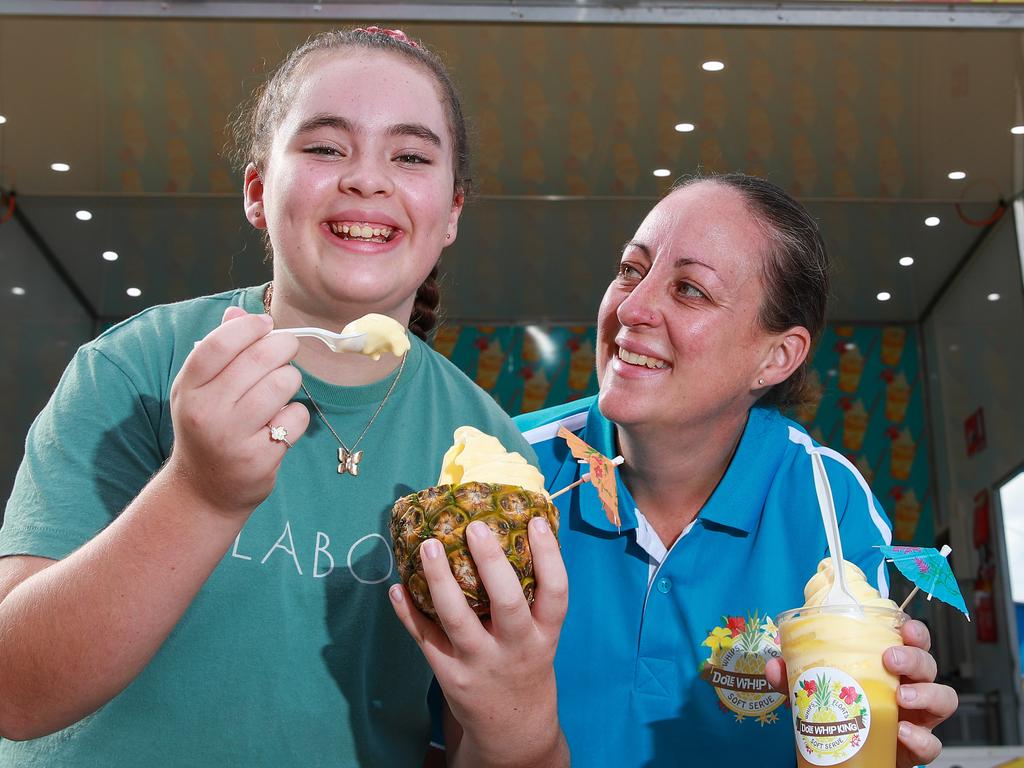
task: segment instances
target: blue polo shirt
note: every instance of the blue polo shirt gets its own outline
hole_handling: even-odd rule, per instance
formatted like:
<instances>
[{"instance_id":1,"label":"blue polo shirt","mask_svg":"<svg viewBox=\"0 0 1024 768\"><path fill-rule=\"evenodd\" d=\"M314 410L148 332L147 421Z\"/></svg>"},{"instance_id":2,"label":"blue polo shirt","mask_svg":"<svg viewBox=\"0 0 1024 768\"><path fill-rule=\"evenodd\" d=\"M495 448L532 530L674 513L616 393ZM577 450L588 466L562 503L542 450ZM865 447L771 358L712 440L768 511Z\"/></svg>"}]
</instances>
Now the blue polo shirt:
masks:
<instances>
[{"instance_id":1,"label":"blue polo shirt","mask_svg":"<svg viewBox=\"0 0 1024 768\"><path fill-rule=\"evenodd\" d=\"M555 499L561 515L560 542L569 577L569 607L555 660L561 724L569 742L574 768L617 766L756 765L760 768L792 768L796 763L790 711L762 677L766 659L780 655L775 615L803 604L803 587L828 551L812 475L811 451L822 454L835 500L846 559L858 564L875 586L888 593L884 561L875 546L891 542L890 524L863 478L844 456L813 441L801 427L770 408L752 408L740 444L723 478L694 521L667 551L618 477L620 531L607 519L589 482ZM536 453L551 492L571 484L584 470L556 433L562 425L608 456L617 455L614 426L602 416L594 397L515 418Z\"/></svg>"}]
</instances>

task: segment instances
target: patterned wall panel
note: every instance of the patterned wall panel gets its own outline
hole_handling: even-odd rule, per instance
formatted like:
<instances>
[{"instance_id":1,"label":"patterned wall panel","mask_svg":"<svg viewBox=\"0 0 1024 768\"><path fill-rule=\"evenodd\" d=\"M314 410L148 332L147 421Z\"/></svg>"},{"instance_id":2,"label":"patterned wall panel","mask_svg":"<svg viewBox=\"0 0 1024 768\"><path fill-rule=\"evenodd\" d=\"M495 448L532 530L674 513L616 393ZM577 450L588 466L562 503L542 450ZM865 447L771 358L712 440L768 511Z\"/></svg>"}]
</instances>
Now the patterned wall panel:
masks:
<instances>
[{"instance_id":1,"label":"patterned wall panel","mask_svg":"<svg viewBox=\"0 0 1024 768\"><path fill-rule=\"evenodd\" d=\"M931 507L928 435L926 431L917 340L913 330L903 326L829 326L812 360L811 379L821 398L815 405L798 409L792 414L817 440L843 453L867 480L894 525L894 541L932 546L934 536ZM446 355L511 414L528 412L593 394L597 391L594 326L473 326L445 325L434 338L435 349Z\"/></svg>"}]
</instances>

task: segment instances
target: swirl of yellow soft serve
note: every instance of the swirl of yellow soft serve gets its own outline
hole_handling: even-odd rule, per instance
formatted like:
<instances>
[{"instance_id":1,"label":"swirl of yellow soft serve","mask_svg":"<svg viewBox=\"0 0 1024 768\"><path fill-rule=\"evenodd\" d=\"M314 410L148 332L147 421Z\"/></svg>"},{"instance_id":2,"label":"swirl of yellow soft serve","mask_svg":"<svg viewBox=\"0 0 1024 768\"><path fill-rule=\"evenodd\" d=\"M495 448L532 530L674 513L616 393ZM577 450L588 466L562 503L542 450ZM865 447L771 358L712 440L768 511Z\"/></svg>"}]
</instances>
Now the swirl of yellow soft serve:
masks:
<instances>
[{"instance_id":1,"label":"swirl of yellow soft serve","mask_svg":"<svg viewBox=\"0 0 1024 768\"><path fill-rule=\"evenodd\" d=\"M382 352L389 351L396 356L400 356L410 349L410 345L406 328L389 316L375 313L369 313L347 324L342 330L342 334L361 333L366 335L361 353L370 357L374 360L379 360Z\"/></svg>"},{"instance_id":2,"label":"swirl of yellow soft serve","mask_svg":"<svg viewBox=\"0 0 1024 768\"><path fill-rule=\"evenodd\" d=\"M472 482L512 485L546 495L543 475L517 452L508 452L496 438L470 426L461 426L454 432L454 445L444 455L438 485L451 485Z\"/></svg>"},{"instance_id":3,"label":"swirl of yellow soft serve","mask_svg":"<svg viewBox=\"0 0 1024 768\"><path fill-rule=\"evenodd\" d=\"M859 567L852 563L844 560L844 573L848 590L859 603L863 605L897 609L896 603L880 596L879 592L868 583L864 574ZM834 579L832 562L831 558L824 558L819 564L816 572L804 587L805 607L813 607L822 605L830 590Z\"/></svg>"}]
</instances>

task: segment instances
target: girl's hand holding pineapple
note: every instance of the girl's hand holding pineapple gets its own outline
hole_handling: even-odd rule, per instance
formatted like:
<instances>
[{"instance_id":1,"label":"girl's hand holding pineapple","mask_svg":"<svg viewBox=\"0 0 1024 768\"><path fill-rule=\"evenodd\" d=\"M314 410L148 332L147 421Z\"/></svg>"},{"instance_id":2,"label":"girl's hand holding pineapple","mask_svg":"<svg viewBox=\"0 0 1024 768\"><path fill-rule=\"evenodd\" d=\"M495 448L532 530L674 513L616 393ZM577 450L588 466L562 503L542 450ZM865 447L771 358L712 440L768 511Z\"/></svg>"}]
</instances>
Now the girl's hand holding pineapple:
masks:
<instances>
[{"instance_id":1,"label":"girl's hand holding pineapple","mask_svg":"<svg viewBox=\"0 0 1024 768\"><path fill-rule=\"evenodd\" d=\"M537 581L536 596L532 609L525 599L520 582L494 536L483 522L473 522L467 528L468 545L490 600L491 618L483 622L469 605L451 571L441 543L431 538L422 545L423 570L441 626L414 608L403 585L394 585L389 592L397 615L418 644L435 673L455 721L446 716L445 733L449 751L458 746L459 765L521 765L525 766L568 765L568 752L558 724L556 688L552 663L567 605L567 579L556 540L545 519L537 517L530 522L529 535ZM528 733L529 739L515 738L516 752L507 749L510 735ZM508 728L511 713L518 717L514 731Z\"/></svg>"},{"instance_id":2,"label":"girl's hand holding pineapple","mask_svg":"<svg viewBox=\"0 0 1024 768\"><path fill-rule=\"evenodd\" d=\"M552 526L558 519L543 490L543 478L517 454L506 454L496 440L466 427L456 432L456 445L446 454L439 487L397 501L391 527L402 578L417 590L412 595L404 585L394 585L389 592L398 617L422 649L444 693L449 709L445 718L445 734L450 756L458 747L455 765L568 766L568 749L559 726L553 660L567 606L567 577ZM532 472L540 482L539 493L485 482L497 479L532 487ZM524 548L514 529L527 514L528 548ZM467 547L474 564L461 568L458 581L450 563L464 562ZM433 611L434 619L419 611L416 604ZM512 713L517 719L514 732L507 727ZM513 543L498 543L502 530ZM534 508L522 506L530 498L539 503ZM530 740L515 738L513 734L530 733ZM502 477L489 477L487 466Z\"/></svg>"}]
</instances>

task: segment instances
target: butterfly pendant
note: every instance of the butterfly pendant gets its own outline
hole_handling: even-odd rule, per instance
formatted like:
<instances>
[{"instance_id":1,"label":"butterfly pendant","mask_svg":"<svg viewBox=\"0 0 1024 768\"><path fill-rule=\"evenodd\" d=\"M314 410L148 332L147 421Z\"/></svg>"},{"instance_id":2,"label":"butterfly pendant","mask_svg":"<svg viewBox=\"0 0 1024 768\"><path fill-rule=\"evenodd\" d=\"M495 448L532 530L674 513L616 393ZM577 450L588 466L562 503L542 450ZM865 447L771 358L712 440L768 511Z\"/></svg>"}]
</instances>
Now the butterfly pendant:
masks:
<instances>
[{"instance_id":1,"label":"butterfly pendant","mask_svg":"<svg viewBox=\"0 0 1024 768\"><path fill-rule=\"evenodd\" d=\"M363 455L363 451L351 452L344 448L338 448L338 455L339 462L338 473L342 475L348 473L354 476L358 476L358 465L361 460Z\"/></svg>"}]
</instances>

